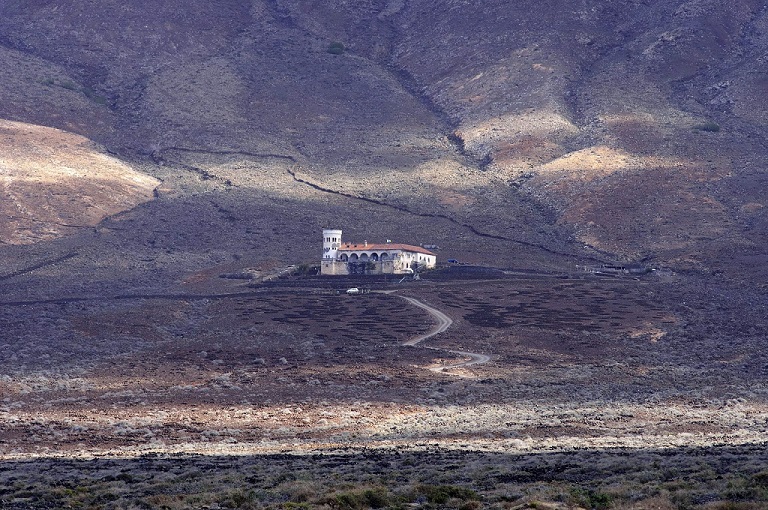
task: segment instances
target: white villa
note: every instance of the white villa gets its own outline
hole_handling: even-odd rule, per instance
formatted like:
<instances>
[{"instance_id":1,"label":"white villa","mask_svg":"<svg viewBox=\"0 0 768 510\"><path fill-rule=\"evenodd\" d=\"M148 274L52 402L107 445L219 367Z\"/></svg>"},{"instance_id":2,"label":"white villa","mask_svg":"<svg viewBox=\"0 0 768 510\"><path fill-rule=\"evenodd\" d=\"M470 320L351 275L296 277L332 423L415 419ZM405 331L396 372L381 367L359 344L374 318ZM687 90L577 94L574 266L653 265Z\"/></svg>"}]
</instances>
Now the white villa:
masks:
<instances>
[{"instance_id":1,"label":"white villa","mask_svg":"<svg viewBox=\"0 0 768 510\"><path fill-rule=\"evenodd\" d=\"M416 267L434 268L436 264L436 254L422 247L389 242L383 243L369 243L365 241L361 243L342 243L342 231L335 229L323 229L323 251L321 263L321 275L377 274L402 274L411 273Z\"/></svg>"}]
</instances>

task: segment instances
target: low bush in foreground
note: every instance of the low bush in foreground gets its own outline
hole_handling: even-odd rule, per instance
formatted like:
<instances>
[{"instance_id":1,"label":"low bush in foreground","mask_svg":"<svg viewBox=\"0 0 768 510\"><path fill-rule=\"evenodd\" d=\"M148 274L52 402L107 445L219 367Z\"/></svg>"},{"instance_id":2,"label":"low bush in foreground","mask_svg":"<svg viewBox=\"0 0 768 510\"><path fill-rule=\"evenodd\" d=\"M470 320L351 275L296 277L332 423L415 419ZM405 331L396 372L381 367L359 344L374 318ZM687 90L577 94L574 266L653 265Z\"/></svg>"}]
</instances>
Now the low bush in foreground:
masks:
<instances>
[{"instance_id":1,"label":"low bush in foreground","mask_svg":"<svg viewBox=\"0 0 768 510\"><path fill-rule=\"evenodd\" d=\"M719 132L721 128L717 123L709 121L711 122L700 123L702 124L693 125L693 129L697 131L712 132Z\"/></svg>"},{"instance_id":2,"label":"low bush in foreground","mask_svg":"<svg viewBox=\"0 0 768 510\"><path fill-rule=\"evenodd\" d=\"M117 510L254 509L287 510L447 509L472 510L483 508L503 510L533 508L552 510L579 509L656 510L753 510L768 507L768 475L764 461L764 444L739 447L696 448L673 450L591 450L520 454L485 453L466 451L383 451L321 455L201 456L197 457L151 456L129 459L100 459L89 461L58 459L0 462L0 508L14 510L68 508Z\"/></svg>"},{"instance_id":3,"label":"low bush in foreground","mask_svg":"<svg viewBox=\"0 0 768 510\"><path fill-rule=\"evenodd\" d=\"M343 43L339 42L331 42L327 48L327 52L336 55L340 55L344 53L345 49L345 47Z\"/></svg>"}]
</instances>

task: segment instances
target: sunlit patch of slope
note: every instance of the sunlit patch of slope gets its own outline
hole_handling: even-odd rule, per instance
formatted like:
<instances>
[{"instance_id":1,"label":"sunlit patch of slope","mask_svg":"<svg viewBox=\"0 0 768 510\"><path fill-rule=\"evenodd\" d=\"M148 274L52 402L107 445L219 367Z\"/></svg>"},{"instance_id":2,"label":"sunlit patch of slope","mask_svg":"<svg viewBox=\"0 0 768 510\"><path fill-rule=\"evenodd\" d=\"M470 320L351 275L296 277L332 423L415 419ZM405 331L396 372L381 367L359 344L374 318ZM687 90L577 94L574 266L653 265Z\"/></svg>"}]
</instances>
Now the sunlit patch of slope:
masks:
<instances>
[{"instance_id":1,"label":"sunlit patch of slope","mask_svg":"<svg viewBox=\"0 0 768 510\"><path fill-rule=\"evenodd\" d=\"M0 241L13 244L25 244L58 237L73 229L94 226L106 217L131 208L152 198L154 189L160 181L136 171L124 163L102 152L86 138L56 129L8 121L0 121L0 185L3 190L3 200L0 204L0 216L5 219L0 225Z\"/></svg>"},{"instance_id":2,"label":"sunlit patch of slope","mask_svg":"<svg viewBox=\"0 0 768 510\"><path fill-rule=\"evenodd\" d=\"M602 146L574 152L536 168L537 176L530 181L530 187L547 189L547 200L557 200L562 220L576 226L579 239L603 250L615 253L627 260L640 260L655 254L675 262L680 267L699 267L702 262L692 258L705 244L717 242L733 242L737 237L730 235L733 225L726 206L707 188L725 176L710 171L702 161L656 156L640 156Z\"/></svg>"}]
</instances>

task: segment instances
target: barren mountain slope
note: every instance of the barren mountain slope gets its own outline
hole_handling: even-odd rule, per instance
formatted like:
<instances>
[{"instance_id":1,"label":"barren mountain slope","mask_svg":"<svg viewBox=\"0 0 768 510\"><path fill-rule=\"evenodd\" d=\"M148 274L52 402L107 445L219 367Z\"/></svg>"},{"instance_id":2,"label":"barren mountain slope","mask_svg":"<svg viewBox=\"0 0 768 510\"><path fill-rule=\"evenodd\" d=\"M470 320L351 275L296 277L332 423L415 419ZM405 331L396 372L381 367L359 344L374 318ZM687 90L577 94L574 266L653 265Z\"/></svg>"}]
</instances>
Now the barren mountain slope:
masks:
<instances>
[{"instance_id":1,"label":"barren mountain slope","mask_svg":"<svg viewBox=\"0 0 768 510\"><path fill-rule=\"evenodd\" d=\"M192 149L205 167L205 150L291 157L298 175L327 189L370 198L423 214L443 214L495 236L541 244L560 251L577 249L568 238L626 260L648 259L686 269L722 270L722 254L761 252L760 236L753 235L749 225L762 225L762 201L742 197L742 187L751 188L764 145L764 77L758 63L766 48L765 13L759 2L741 1L725 5L707 1L624 2L462 2L380 1L326 4L235 0L187 9L166 1L148 13L138 2L86 2L64 7L51 2L5 3L0 28L4 54L24 72L3 78L3 87L19 100L2 105L2 116L80 131L124 155L172 163L164 157L174 148ZM325 51L334 40L347 45L341 56ZM376 224L356 217L364 231Z\"/></svg>"},{"instance_id":2,"label":"barren mountain slope","mask_svg":"<svg viewBox=\"0 0 768 510\"><path fill-rule=\"evenodd\" d=\"M758 62L766 47L761 29L767 13L759 2L693 2L584 2L575 4L556 2L486 2L474 8L456 1L435 24L427 23L428 3L412 2L397 54L398 62L426 86L427 92L453 119L468 151L489 163L488 169L516 180L523 189L556 208L561 222L574 228L580 240L628 259L653 258L684 267L721 267L722 248L753 251L763 250L740 224L744 205L751 203L731 184L735 176L756 172L755 156L765 154L763 119L766 107L757 84L765 79ZM748 208L754 213L763 203L757 202Z\"/></svg>"}]
</instances>

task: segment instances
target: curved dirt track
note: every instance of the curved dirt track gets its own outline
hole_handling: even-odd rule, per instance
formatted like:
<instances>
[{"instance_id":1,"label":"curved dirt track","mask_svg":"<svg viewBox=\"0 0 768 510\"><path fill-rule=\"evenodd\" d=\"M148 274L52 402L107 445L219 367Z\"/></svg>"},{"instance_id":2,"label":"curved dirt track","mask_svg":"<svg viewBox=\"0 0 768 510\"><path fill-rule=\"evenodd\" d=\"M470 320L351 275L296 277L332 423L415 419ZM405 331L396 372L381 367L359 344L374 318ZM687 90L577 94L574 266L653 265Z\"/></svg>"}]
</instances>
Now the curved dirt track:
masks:
<instances>
[{"instance_id":1,"label":"curved dirt track","mask_svg":"<svg viewBox=\"0 0 768 510\"><path fill-rule=\"evenodd\" d=\"M433 329L422 335L413 338L403 343L404 346L414 346L418 345L425 340L445 331L452 325L453 321L449 316L437 309L414 298L406 296L398 295L401 298L418 307L423 309L432 315L436 319L437 323ZM458 363L437 367L429 368L434 372L444 372L451 369L467 367L473 365L485 363L490 361L490 357L483 354L441 348L429 346L420 346L420 347L470 358L470 360Z\"/></svg>"},{"instance_id":2,"label":"curved dirt track","mask_svg":"<svg viewBox=\"0 0 768 510\"><path fill-rule=\"evenodd\" d=\"M425 340L446 330L452 325L453 321L449 316L438 310L414 298L400 295L397 296L404 299L414 305L425 310L433 316L437 321L437 325L430 331L422 335L413 338L403 343L402 345L414 346Z\"/></svg>"}]
</instances>

